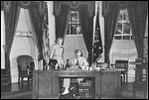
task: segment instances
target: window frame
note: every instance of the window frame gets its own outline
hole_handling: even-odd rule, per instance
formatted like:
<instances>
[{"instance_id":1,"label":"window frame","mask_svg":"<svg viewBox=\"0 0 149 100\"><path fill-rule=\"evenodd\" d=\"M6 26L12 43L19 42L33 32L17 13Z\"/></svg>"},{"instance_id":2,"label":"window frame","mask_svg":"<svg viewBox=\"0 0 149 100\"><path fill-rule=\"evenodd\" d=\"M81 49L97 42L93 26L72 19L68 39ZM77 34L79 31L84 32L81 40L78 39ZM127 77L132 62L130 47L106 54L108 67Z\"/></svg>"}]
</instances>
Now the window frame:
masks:
<instances>
[{"instance_id":1,"label":"window frame","mask_svg":"<svg viewBox=\"0 0 149 100\"><path fill-rule=\"evenodd\" d=\"M70 36L68 35L75 36L82 36L83 32L82 34L82 29L80 20L79 17L80 19L79 15L80 17L79 12L78 10L69 10L68 13L68 21L67 25L68 23L67 34L65 35ZM71 28L72 26L70 25L74 25L78 26L78 24L81 28L80 34L72 34L72 29ZM71 16L72 12L77 12L78 13L77 17L78 15L78 21L74 23L73 21L72 23L72 17ZM75 24L72 24L73 23ZM76 25L76 23L77 23L77 24Z\"/></svg>"},{"instance_id":2,"label":"window frame","mask_svg":"<svg viewBox=\"0 0 149 100\"><path fill-rule=\"evenodd\" d=\"M132 31L133 33L132 28L132 24L131 24L128 12L128 9L126 8L122 8L118 10L117 20L115 21L117 21L116 24L115 30L114 33L114 39L117 40L133 40L133 35ZM124 20L123 19L123 15L125 14L122 14L122 19L123 20L119 21L119 16L120 18L121 12L123 9L125 12L125 9L127 13L126 13L128 17L128 21ZM124 28L123 30L124 27L124 23L129 23L130 25L130 30L129 34L124 34ZM121 30L122 28L121 33L122 34L116 34L117 30L118 23L120 23L122 26ZM128 39L125 39L126 38Z\"/></svg>"}]
</instances>

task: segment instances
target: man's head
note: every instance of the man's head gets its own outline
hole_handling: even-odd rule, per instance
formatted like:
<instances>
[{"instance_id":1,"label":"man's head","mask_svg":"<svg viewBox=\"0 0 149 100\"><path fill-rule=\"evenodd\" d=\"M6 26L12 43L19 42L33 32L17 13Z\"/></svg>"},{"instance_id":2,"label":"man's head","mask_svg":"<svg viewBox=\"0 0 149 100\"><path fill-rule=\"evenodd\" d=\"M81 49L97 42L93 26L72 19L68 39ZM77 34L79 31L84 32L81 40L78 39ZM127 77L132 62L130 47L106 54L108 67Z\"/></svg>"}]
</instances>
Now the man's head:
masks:
<instances>
[{"instance_id":1,"label":"man's head","mask_svg":"<svg viewBox=\"0 0 149 100\"><path fill-rule=\"evenodd\" d=\"M57 44L62 45L63 41L63 38L59 37L58 37L56 41Z\"/></svg>"},{"instance_id":2,"label":"man's head","mask_svg":"<svg viewBox=\"0 0 149 100\"><path fill-rule=\"evenodd\" d=\"M81 57L82 55L82 51L78 49L76 50L75 51L75 56L77 57Z\"/></svg>"}]
</instances>

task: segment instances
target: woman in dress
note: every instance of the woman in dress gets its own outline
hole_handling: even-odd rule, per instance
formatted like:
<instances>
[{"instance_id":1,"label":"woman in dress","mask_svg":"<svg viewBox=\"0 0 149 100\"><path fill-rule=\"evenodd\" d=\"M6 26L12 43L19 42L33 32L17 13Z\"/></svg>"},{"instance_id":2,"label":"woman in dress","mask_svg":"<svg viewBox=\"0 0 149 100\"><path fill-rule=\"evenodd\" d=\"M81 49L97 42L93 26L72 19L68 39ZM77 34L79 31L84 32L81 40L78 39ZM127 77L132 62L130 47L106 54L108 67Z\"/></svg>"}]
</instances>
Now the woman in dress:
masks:
<instances>
[{"instance_id":1,"label":"woman in dress","mask_svg":"<svg viewBox=\"0 0 149 100\"><path fill-rule=\"evenodd\" d=\"M64 60L63 59L64 49L62 45L63 41L63 39L59 37L58 39L57 37L56 43L53 45L52 45L50 53L50 59L54 59L57 60L59 68L62 69L64 68Z\"/></svg>"}]
</instances>

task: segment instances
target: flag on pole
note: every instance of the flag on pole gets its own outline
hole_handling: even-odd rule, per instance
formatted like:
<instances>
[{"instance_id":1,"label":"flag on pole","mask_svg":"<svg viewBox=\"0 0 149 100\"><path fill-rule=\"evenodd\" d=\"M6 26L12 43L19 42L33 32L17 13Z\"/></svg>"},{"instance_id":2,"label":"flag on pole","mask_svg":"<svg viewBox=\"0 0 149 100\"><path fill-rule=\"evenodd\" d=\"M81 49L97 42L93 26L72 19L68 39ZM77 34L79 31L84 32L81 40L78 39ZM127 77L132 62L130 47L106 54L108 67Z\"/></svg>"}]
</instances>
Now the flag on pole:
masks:
<instances>
[{"instance_id":1,"label":"flag on pole","mask_svg":"<svg viewBox=\"0 0 149 100\"><path fill-rule=\"evenodd\" d=\"M97 58L98 58L101 53L103 53L103 50L101 36L100 28L99 19L99 6L97 9L96 21L95 32L94 36L93 40L94 38L93 43L93 62L95 62Z\"/></svg>"},{"instance_id":2,"label":"flag on pole","mask_svg":"<svg viewBox=\"0 0 149 100\"><path fill-rule=\"evenodd\" d=\"M48 24L49 26L48 19L48 10L46 2L44 6L45 7L44 11L45 9L44 14L44 23L43 27L44 25L43 38L43 56L46 61L49 61L49 57L50 45L49 32Z\"/></svg>"}]
</instances>

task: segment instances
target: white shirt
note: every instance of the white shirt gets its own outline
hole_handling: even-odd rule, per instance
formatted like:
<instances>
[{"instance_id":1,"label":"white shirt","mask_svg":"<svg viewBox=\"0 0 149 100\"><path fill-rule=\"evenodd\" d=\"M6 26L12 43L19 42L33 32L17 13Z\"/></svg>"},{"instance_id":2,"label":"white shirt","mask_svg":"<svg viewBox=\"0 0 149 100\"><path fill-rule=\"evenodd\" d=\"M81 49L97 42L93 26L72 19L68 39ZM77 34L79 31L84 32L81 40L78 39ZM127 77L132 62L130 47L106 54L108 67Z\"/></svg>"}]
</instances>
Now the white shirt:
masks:
<instances>
[{"instance_id":1,"label":"white shirt","mask_svg":"<svg viewBox=\"0 0 149 100\"><path fill-rule=\"evenodd\" d=\"M75 58L70 59L69 63L73 66L74 64L74 66L77 65L77 62L78 62L78 65L81 67L85 67L89 65L87 61L84 57L78 57L80 58L73 57Z\"/></svg>"}]
</instances>

